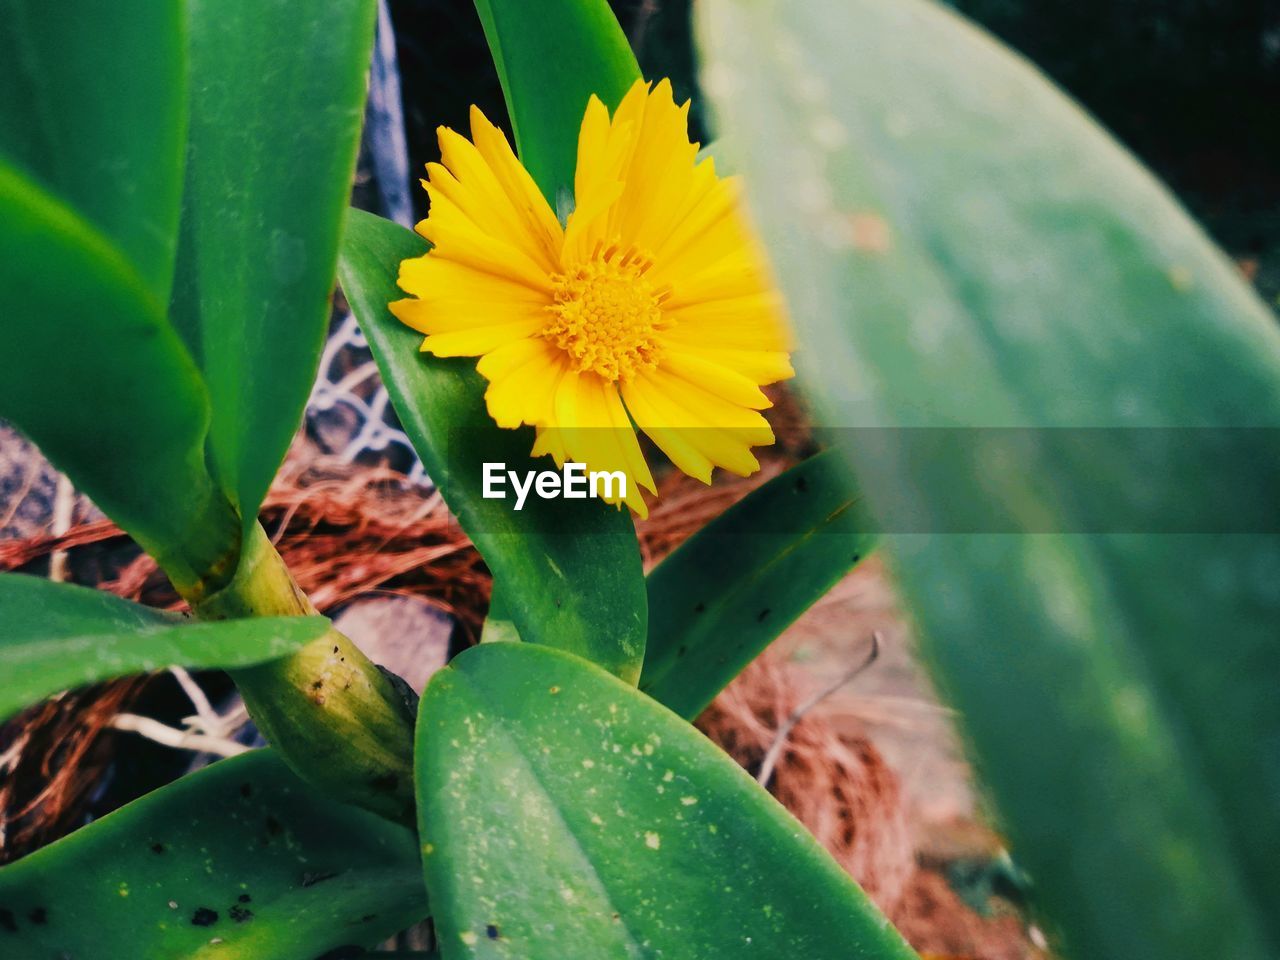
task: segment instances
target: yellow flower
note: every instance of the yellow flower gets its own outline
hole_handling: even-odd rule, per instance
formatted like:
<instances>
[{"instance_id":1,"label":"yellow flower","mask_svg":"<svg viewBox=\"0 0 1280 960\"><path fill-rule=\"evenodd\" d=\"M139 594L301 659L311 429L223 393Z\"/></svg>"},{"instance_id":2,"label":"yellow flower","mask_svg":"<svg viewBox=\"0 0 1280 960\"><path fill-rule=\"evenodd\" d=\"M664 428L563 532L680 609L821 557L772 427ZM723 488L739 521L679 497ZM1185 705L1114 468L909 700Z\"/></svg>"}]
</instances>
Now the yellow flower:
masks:
<instances>
[{"instance_id":1,"label":"yellow flower","mask_svg":"<svg viewBox=\"0 0 1280 960\"><path fill-rule=\"evenodd\" d=\"M438 130L443 162L427 164L430 212L417 230L434 245L429 254L402 262L398 284L412 297L390 304L398 319L426 335L421 349L440 357L479 356L478 371L490 382L485 395L489 413L501 428L536 427L535 454L584 463L589 471L622 471L628 477L626 502L643 517L647 512L638 484L656 492L632 422L683 471L707 483L715 465L744 476L759 468L750 447L774 442L771 429L758 411L771 405L758 386L793 376L781 303L739 207L737 183L717 177L711 158L698 163L687 130L688 104L676 107L668 80L653 86L638 80L611 117L599 98L590 98L580 130L572 212L563 226L498 129L472 107L472 141L445 127Z\"/></svg>"}]
</instances>

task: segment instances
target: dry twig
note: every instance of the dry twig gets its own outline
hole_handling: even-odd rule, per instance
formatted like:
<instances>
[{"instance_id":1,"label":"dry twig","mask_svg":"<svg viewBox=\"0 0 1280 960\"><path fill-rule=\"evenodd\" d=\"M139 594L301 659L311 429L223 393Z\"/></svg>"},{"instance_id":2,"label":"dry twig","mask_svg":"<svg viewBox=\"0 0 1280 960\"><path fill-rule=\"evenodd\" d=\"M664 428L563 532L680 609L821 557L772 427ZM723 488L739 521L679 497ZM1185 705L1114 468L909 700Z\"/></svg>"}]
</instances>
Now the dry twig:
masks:
<instances>
[{"instance_id":1,"label":"dry twig","mask_svg":"<svg viewBox=\"0 0 1280 960\"><path fill-rule=\"evenodd\" d=\"M878 631L872 634L871 648L866 658L847 671L831 684L819 691L799 706L780 724L773 740L766 752L756 778L761 785L767 787L772 777L779 758L793 729L810 711L869 667L879 656L881 641Z\"/></svg>"}]
</instances>

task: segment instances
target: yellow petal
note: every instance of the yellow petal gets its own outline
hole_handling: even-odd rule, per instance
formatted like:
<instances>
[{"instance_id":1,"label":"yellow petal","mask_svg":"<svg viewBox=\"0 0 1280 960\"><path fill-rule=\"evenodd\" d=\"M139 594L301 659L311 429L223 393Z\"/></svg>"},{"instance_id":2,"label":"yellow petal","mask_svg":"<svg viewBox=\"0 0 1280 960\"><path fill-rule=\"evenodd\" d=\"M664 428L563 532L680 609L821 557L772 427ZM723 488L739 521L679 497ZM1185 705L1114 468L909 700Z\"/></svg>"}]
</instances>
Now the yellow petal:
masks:
<instances>
[{"instance_id":1,"label":"yellow petal","mask_svg":"<svg viewBox=\"0 0 1280 960\"><path fill-rule=\"evenodd\" d=\"M542 305L550 303L551 299L546 290L430 254L402 261L397 284L407 293L426 302L445 300L473 302L514 302Z\"/></svg>"},{"instance_id":2,"label":"yellow petal","mask_svg":"<svg viewBox=\"0 0 1280 960\"><path fill-rule=\"evenodd\" d=\"M620 181L622 155L620 149L621 143L614 139L611 152L611 126L608 110L600 99L593 94L589 99L579 135L575 173L575 208L581 208L590 205L603 183L616 183Z\"/></svg>"},{"instance_id":3,"label":"yellow petal","mask_svg":"<svg viewBox=\"0 0 1280 960\"><path fill-rule=\"evenodd\" d=\"M521 195L511 196L490 163L490 157L481 152L475 144L450 129L441 126L439 136L443 164L428 164L428 190L434 196L437 191L454 203L484 234L503 238L532 261L544 272L554 272L558 260L559 242L558 223L553 229L538 219L531 202L536 199L549 215L551 211L539 193L533 198Z\"/></svg>"},{"instance_id":4,"label":"yellow petal","mask_svg":"<svg viewBox=\"0 0 1280 960\"><path fill-rule=\"evenodd\" d=\"M544 306L510 301L480 301L465 299L437 300L405 299L389 304L390 311L405 324L425 334L448 333L484 327L527 325L531 334L544 327L547 315Z\"/></svg>"},{"instance_id":5,"label":"yellow petal","mask_svg":"<svg viewBox=\"0 0 1280 960\"><path fill-rule=\"evenodd\" d=\"M599 437L599 442L608 452L608 463L618 464L608 469L623 469L633 481L632 487L639 484L656 493L656 486L640 448L636 433L627 415L616 385L598 376L587 374L582 378L590 383L584 392L592 410L587 416L587 423Z\"/></svg>"},{"instance_id":6,"label":"yellow petal","mask_svg":"<svg viewBox=\"0 0 1280 960\"><path fill-rule=\"evenodd\" d=\"M773 404L753 381L739 373L695 352L680 352L670 349L665 351L660 364L661 369L689 383L700 387L731 403L755 410L767 409Z\"/></svg>"},{"instance_id":7,"label":"yellow petal","mask_svg":"<svg viewBox=\"0 0 1280 960\"><path fill-rule=\"evenodd\" d=\"M651 408L661 426L680 430L683 438L710 461L740 475L747 475L758 469L758 463L750 453L749 446L773 443L772 429L759 413L732 404L676 377L659 370L637 379L634 386Z\"/></svg>"},{"instance_id":8,"label":"yellow petal","mask_svg":"<svg viewBox=\"0 0 1280 960\"><path fill-rule=\"evenodd\" d=\"M569 371L561 381L555 397L555 426L547 429L546 433L559 435L549 443L563 450L568 460L584 464L588 472L621 472L627 479L625 496L621 500L642 515L648 515L639 486L655 491L655 484L641 453L637 439L624 410L615 385L594 374ZM606 502L619 503L619 497L611 497Z\"/></svg>"},{"instance_id":9,"label":"yellow petal","mask_svg":"<svg viewBox=\"0 0 1280 960\"><path fill-rule=\"evenodd\" d=\"M679 341L676 348L696 351L700 357L740 374L755 384L769 384L792 378L796 374L787 353L779 351L721 349L717 347L708 347L698 342L687 344L683 341Z\"/></svg>"},{"instance_id":10,"label":"yellow petal","mask_svg":"<svg viewBox=\"0 0 1280 960\"><path fill-rule=\"evenodd\" d=\"M655 259L664 265L663 269L675 270L680 257L716 231L723 222L737 216L739 187L735 181L717 180L714 171L714 160L706 159L696 169L696 188L682 218L667 237L653 252Z\"/></svg>"},{"instance_id":11,"label":"yellow petal","mask_svg":"<svg viewBox=\"0 0 1280 960\"><path fill-rule=\"evenodd\" d=\"M611 123L605 105L594 95L589 99L579 138L577 167L575 173L575 206L567 221L561 259L565 267L576 265L588 258L597 244L609 241L609 215L624 190L624 171L634 144L634 128L639 116L631 106L624 115L622 107ZM624 99L624 104L633 102L638 83ZM625 119L635 114L635 120Z\"/></svg>"},{"instance_id":12,"label":"yellow petal","mask_svg":"<svg viewBox=\"0 0 1280 960\"><path fill-rule=\"evenodd\" d=\"M535 352L530 348L530 359L521 365L508 367L502 375L494 377L486 393L486 404L497 422L497 415L491 412L496 410L501 414L503 423L512 423L518 415L520 423L535 425L546 424L553 419L552 406L555 394L566 369L563 357L559 352L547 348L545 341L535 338L542 350Z\"/></svg>"},{"instance_id":13,"label":"yellow petal","mask_svg":"<svg viewBox=\"0 0 1280 960\"><path fill-rule=\"evenodd\" d=\"M486 404L490 415L500 427L514 428L526 423L535 423L545 411L546 402L540 402L530 388L530 384L546 384L559 376L559 357L541 337L532 337L509 343L484 355L477 365L477 370L491 383L486 392ZM507 383L513 378L518 378L514 384Z\"/></svg>"},{"instance_id":14,"label":"yellow petal","mask_svg":"<svg viewBox=\"0 0 1280 960\"><path fill-rule=\"evenodd\" d=\"M439 189L427 184L431 203L429 218L421 224L419 232L436 247L427 256L432 259L439 258L455 261L475 269L514 281L539 290L551 291L551 284L547 271L505 237L487 233Z\"/></svg>"},{"instance_id":15,"label":"yellow petal","mask_svg":"<svg viewBox=\"0 0 1280 960\"><path fill-rule=\"evenodd\" d=\"M684 428L670 425L650 400L652 392L642 380L622 384L621 391L627 409L638 425L682 472L709 485L714 464L684 435Z\"/></svg>"},{"instance_id":16,"label":"yellow petal","mask_svg":"<svg viewBox=\"0 0 1280 960\"><path fill-rule=\"evenodd\" d=\"M546 251L550 264L558 263L563 238L563 231L555 213L532 178L516 157L503 132L491 123L477 107L472 106L470 119L475 147L486 160L514 210L524 222L529 234Z\"/></svg>"},{"instance_id":17,"label":"yellow petal","mask_svg":"<svg viewBox=\"0 0 1280 960\"><path fill-rule=\"evenodd\" d=\"M610 233L626 238L629 243L651 252L669 235L673 227L682 217L697 179L694 164L697 148L688 138L688 103L678 106L674 103L670 82L664 79L654 86L644 102L643 118L635 134L633 147L625 176L625 187L610 222Z\"/></svg>"},{"instance_id":18,"label":"yellow petal","mask_svg":"<svg viewBox=\"0 0 1280 960\"><path fill-rule=\"evenodd\" d=\"M468 327L450 332L436 333L426 336L421 350L440 357L481 356L513 342L523 342L540 329L541 320Z\"/></svg>"},{"instance_id":19,"label":"yellow petal","mask_svg":"<svg viewBox=\"0 0 1280 960\"><path fill-rule=\"evenodd\" d=\"M560 429L540 427L536 430L535 441L531 453L533 457L550 455L558 467L563 465L568 457L563 445L563 437Z\"/></svg>"}]
</instances>

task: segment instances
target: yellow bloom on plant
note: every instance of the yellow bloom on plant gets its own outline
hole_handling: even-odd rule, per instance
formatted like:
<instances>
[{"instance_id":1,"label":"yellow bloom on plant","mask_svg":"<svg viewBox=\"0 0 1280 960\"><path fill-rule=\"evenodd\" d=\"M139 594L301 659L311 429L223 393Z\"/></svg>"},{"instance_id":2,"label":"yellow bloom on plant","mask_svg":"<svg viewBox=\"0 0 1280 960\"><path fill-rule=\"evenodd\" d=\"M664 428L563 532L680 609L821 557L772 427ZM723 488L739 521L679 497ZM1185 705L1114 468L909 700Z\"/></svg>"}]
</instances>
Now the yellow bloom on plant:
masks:
<instances>
[{"instance_id":1,"label":"yellow bloom on plant","mask_svg":"<svg viewBox=\"0 0 1280 960\"><path fill-rule=\"evenodd\" d=\"M402 262L398 284L412 297L390 304L398 319L426 335L421 349L441 357L478 356L478 371L490 382L485 395L488 411L500 427L535 426L534 454L584 463L589 471L621 471L628 477L626 503L643 516L647 513L638 485L657 492L634 428L642 430L683 471L707 483L715 466L746 476L760 467L750 448L774 442L771 429L759 412L771 405L758 387L792 376L783 312L759 249L739 208L736 182L717 177L711 158L698 163L687 130L688 104L676 107L668 80L653 86L638 80L611 116L594 95L587 106L578 142L573 209L563 226L503 136L474 106L471 110L472 141L445 127L438 130L443 162L427 164L430 214L416 229L434 245L429 254Z\"/></svg>"}]
</instances>

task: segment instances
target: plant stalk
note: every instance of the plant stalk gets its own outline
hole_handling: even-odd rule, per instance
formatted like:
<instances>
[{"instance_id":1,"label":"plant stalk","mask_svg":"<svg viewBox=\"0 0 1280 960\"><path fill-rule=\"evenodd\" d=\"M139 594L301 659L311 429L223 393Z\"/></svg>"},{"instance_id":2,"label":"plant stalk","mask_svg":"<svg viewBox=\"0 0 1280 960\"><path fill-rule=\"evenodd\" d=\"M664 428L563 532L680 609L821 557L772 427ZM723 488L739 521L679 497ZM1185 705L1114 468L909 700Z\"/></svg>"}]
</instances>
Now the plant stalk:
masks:
<instances>
[{"instance_id":1,"label":"plant stalk","mask_svg":"<svg viewBox=\"0 0 1280 960\"><path fill-rule=\"evenodd\" d=\"M360 651L351 640L331 627L325 636L285 658L231 672L256 725L296 773L331 796L361 806L400 822L413 823L414 809L412 773L414 710L389 677ZM299 588L260 525L255 523L246 539L239 565L229 584L206 597L194 599L192 606L197 618L208 620L287 615L316 615L316 608Z\"/></svg>"}]
</instances>

